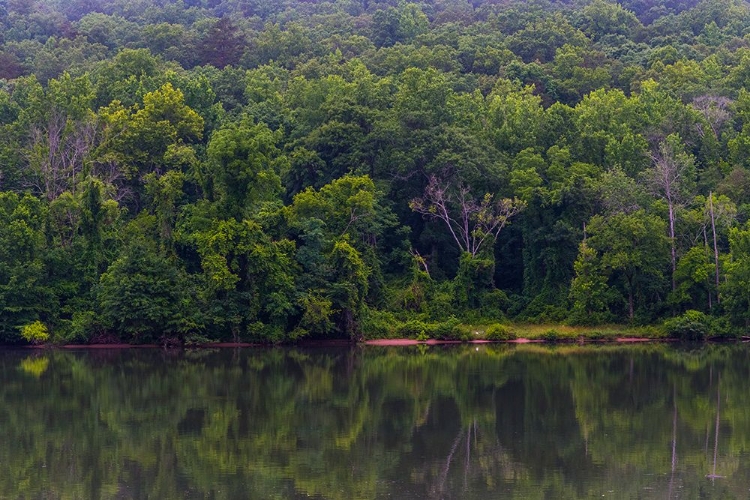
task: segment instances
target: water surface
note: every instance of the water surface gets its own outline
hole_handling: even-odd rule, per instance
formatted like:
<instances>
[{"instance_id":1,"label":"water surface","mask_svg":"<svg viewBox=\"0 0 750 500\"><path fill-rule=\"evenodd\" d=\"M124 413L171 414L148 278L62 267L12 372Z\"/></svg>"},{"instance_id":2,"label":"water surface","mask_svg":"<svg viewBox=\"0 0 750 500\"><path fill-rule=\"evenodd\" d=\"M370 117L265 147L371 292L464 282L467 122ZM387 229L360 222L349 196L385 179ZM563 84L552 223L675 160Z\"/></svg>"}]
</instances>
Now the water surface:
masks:
<instances>
[{"instance_id":1,"label":"water surface","mask_svg":"<svg viewBox=\"0 0 750 500\"><path fill-rule=\"evenodd\" d=\"M750 490L750 351L747 345L717 345L693 349L659 345L578 347L501 346L494 346L209 350L170 352L158 350L0 351L0 498L202 498L435 499L650 498L749 498Z\"/></svg>"}]
</instances>

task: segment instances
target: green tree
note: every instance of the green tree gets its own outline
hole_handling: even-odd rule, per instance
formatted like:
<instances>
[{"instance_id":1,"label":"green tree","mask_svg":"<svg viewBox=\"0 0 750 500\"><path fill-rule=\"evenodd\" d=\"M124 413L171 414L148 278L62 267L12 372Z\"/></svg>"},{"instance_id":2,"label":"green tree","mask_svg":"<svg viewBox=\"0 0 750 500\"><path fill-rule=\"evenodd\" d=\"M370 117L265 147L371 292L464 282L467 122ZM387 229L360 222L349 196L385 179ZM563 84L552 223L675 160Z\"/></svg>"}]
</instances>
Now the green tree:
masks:
<instances>
[{"instance_id":1,"label":"green tree","mask_svg":"<svg viewBox=\"0 0 750 500\"><path fill-rule=\"evenodd\" d=\"M288 240L273 241L262 230L259 224L247 219L240 221L234 219L205 221L186 219L182 225L183 239L194 247L200 257L200 263L202 270L201 299L204 305L204 315L211 331L219 335L224 331L231 334L234 342L248 337L259 340L280 341L285 339L293 316L296 311L295 281L296 277L296 267L293 260L294 244ZM190 224L197 226L191 231Z\"/></svg>"},{"instance_id":2,"label":"green tree","mask_svg":"<svg viewBox=\"0 0 750 500\"><path fill-rule=\"evenodd\" d=\"M609 277L609 269L603 269L600 257L594 249L590 248L584 239L579 248L579 253L574 265L575 276L570 287L569 298L572 302L573 306L568 320L576 324L594 324L606 322L609 318L609 308L613 298L607 282Z\"/></svg>"},{"instance_id":3,"label":"green tree","mask_svg":"<svg viewBox=\"0 0 750 500\"><path fill-rule=\"evenodd\" d=\"M597 252L601 260L601 268L610 275L614 285L620 287L627 298L627 316L631 322L635 319L636 308L644 308L649 298L663 293L663 275L665 265L668 261L668 242L665 222L656 216L648 214L642 209L634 212L615 214L608 217L597 215L593 217L587 227L590 236L587 241L591 248Z\"/></svg>"},{"instance_id":4,"label":"green tree","mask_svg":"<svg viewBox=\"0 0 750 500\"><path fill-rule=\"evenodd\" d=\"M737 326L746 327L750 322L750 299L747 293L750 286L750 228L732 228L729 233L730 251L730 256L724 267L725 280L720 289L723 304L727 311L730 321Z\"/></svg>"},{"instance_id":5,"label":"green tree","mask_svg":"<svg viewBox=\"0 0 750 500\"><path fill-rule=\"evenodd\" d=\"M99 149L97 161L103 163L114 163L118 165L126 178L133 179L159 169L164 169L172 164L176 148L188 147L203 137L204 119L185 104L184 94L167 82L157 90L144 94L142 105L137 104L127 109L118 100L98 112L105 125L102 143Z\"/></svg>"},{"instance_id":6,"label":"green tree","mask_svg":"<svg viewBox=\"0 0 750 500\"><path fill-rule=\"evenodd\" d=\"M19 341L22 327L37 320L46 320L49 313L53 308L53 297L46 282L44 263L45 241L43 231L47 208L40 200L30 195L20 196L11 192L2 192L0 197L0 334L4 342L15 343Z\"/></svg>"},{"instance_id":7,"label":"green tree","mask_svg":"<svg viewBox=\"0 0 750 500\"><path fill-rule=\"evenodd\" d=\"M207 148L208 164L208 171L203 181L204 189L210 199L215 199L220 202L226 214L239 220L258 212L264 203L276 201L281 193L281 182L279 173L287 161L276 146L281 137L281 132L273 132L263 123L255 124L247 118L237 123L227 124L213 134Z\"/></svg>"},{"instance_id":8,"label":"green tree","mask_svg":"<svg viewBox=\"0 0 750 500\"><path fill-rule=\"evenodd\" d=\"M122 340L133 343L152 342L168 342L171 337L182 339L184 333L199 328L195 321L195 304L192 300L190 286L186 276L173 261L163 255L148 241L142 237L135 236L124 249L120 257L112 263L101 276L97 293L98 305L102 326L118 335ZM147 221L142 217L140 222L155 226L155 221Z\"/></svg>"}]
</instances>

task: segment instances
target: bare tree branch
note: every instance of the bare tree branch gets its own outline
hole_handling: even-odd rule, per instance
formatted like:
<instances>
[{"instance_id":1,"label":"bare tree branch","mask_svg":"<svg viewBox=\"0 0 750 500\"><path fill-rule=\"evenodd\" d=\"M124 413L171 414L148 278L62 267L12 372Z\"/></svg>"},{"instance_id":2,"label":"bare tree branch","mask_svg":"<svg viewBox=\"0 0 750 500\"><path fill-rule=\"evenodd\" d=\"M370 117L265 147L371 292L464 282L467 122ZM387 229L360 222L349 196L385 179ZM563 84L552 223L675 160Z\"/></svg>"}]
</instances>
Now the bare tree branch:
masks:
<instances>
[{"instance_id":1,"label":"bare tree branch","mask_svg":"<svg viewBox=\"0 0 750 500\"><path fill-rule=\"evenodd\" d=\"M706 120L714 136L718 138L721 127L731 116L729 108L733 101L726 97L721 96L703 95L695 98L692 103L692 107L701 113ZM698 131L702 136L706 135L701 124L697 124Z\"/></svg>"},{"instance_id":2,"label":"bare tree branch","mask_svg":"<svg viewBox=\"0 0 750 500\"><path fill-rule=\"evenodd\" d=\"M667 202L669 223L669 235L671 246L672 290L676 289L675 273L676 269L676 241L675 230L677 211L685 205L686 193L685 185L691 180L686 178L693 167L693 159L686 154L675 150L675 146L668 141L662 141L657 150L650 155L654 168L647 173L646 181L653 194L662 198Z\"/></svg>"},{"instance_id":3,"label":"bare tree branch","mask_svg":"<svg viewBox=\"0 0 750 500\"><path fill-rule=\"evenodd\" d=\"M517 199L502 199L495 201L493 194L487 193L479 202L473 198L469 188L463 184L459 184L457 188L433 175L430 178L423 197L415 198L409 203L412 210L425 216L443 221L460 249L476 257L487 240L496 241L502 229L508 224L509 220L520 212L525 206L523 202Z\"/></svg>"},{"instance_id":4,"label":"bare tree branch","mask_svg":"<svg viewBox=\"0 0 750 500\"><path fill-rule=\"evenodd\" d=\"M36 124L31 127L26 155L33 174L29 184L51 201L67 190L72 190L83 169L84 163L89 153L95 147L98 136L98 127L93 119L72 122L62 110L52 109L44 123Z\"/></svg>"}]
</instances>

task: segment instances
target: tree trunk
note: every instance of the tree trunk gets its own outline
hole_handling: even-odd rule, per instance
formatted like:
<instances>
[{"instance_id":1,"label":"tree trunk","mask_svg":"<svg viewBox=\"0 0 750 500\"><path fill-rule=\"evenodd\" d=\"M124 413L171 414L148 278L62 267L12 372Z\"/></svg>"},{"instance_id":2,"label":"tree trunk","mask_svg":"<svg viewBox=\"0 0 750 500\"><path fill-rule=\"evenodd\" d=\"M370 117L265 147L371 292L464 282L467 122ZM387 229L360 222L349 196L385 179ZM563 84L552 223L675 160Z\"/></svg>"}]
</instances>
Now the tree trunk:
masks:
<instances>
[{"instance_id":1,"label":"tree trunk","mask_svg":"<svg viewBox=\"0 0 750 500\"><path fill-rule=\"evenodd\" d=\"M708 303L709 310L712 310L712 294L710 288L710 279L707 274L706 283L707 285ZM704 242L704 246L706 254L708 260L708 243L707 239L706 228L704 224L703 230Z\"/></svg>"},{"instance_id":2,"label":"tree trunk","mask_svg":"<svg viewBox=\"0 0 750 500\"><path fill-rule=\"evenodd\" d=\"M715 267L715 281L717 297L717 304L720 304L720 296L719 292L720 278L719 257L715 223L715 219L712 200L713 196L712 193L709 193L709 206L711 221L713 240L714 251Z\"/></svg>"},{"instance_id":3,"label":"tree trunk","mask_svg":"<svg viewBox=\"0 0 750 500\"><path fill-rule=\"evenodd\" d=\"M670 233L671 255L672 273L671 277L672 291L674 292L676 289L676 283L675 279L676 269L676 258L675 235L675 221L674 206L670 199L669 202L669 215Z\"/></svg>"},{"instance_id":4,"label":"tree trunk","mask_svg":"<svg viewBox=\"0 0 750 500\"><path fill-rule=\"evenodd\" d=\"M628 292L629 314L629 318L632 323L634 316L634 300L633 281L633 277L627 277L628 285Z\"/></svg>"}]
</instances>

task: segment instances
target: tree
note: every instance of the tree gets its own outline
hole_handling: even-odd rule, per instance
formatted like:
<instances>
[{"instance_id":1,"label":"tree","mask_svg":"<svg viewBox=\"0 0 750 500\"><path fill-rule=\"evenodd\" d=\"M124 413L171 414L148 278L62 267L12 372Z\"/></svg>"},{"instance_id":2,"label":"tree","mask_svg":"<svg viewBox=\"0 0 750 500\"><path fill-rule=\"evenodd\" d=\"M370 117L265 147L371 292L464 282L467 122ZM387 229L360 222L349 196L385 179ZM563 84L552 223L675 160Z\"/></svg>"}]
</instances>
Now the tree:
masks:
<instances>
[{"instance_id":1,"label":"tree","mask_svg":"<svg viewBox=\"0 0 750 500\"><path fill-rule=\"evenodd\" d=\"M220 69L230 65L236 65L241 57L244 44L243 36L239 33L237 28L228 17L222 17L216 21L202 38L199 47L199 61L203 64L209 64Z\"/></svg>"},{"instance_id":2,"label":"tree","mask_svg":"<svg viewBox=\"0 0 750 500\"><path fill-rule=\"evenodd\" d=\"M412 210L426 217L442 221L460 250L474 257L478 255L487 241L495 242L503 228L509 223L510 219L516 215L524 208L525 204L520 200L507 198L494 201L492 194L486 193L479 201L472 197L469 188L459 181L457 185L432 175L429 180L424 192L424 196L411 200L410 205Z\"/></svg>"},{"instance_id":3,"label":"tree","mask_svg":"<svg viewBox=\"0 0 750 500\"><path fill-rule=\"evenodd\" d=\"M610 273L611 279L620 279L627 297L627 316L632 322L635 318L636 306L636 299L648 289L656 296L662 292L660 283L663 276L663 264L669 261L665 259L667 254L668 240L665 234L665 224L663 220L642 210L638 210L629 214L620 213L605 217L598 215L593 217L587 227L587 231L590 235L586 243L600 256L600 268L603 272Z\"/></svg>"},{"instance_id":4,"label":"tree","mask_svg":"<svg viewBox=\"0 0 750 500\"><path fill-rule=\"evenodd\" d=\"M215 199L221 203L227 215L239 219L257 213L264 202L276 201L281 192L281 181L279 173L286 160L277 147L282 132L272 132L264 123L254 124L251 119L246 118L239 122L227 124L212 135L207 150L209 173L203 181L203 186L209 199Z\"/></svg>"},{"instance_id":5,"label":"tree","mask_svg":"<svg viewBox=\"0 0 750 500\"><path fill-rule=\"evenodd\" d=\"M155 170L165 169L173 163L170 158L177 148L190 145L203 138L204 119L187 105L182 91L173 87L171 83L166 83L156 90L145 94L142 105L135 104L130 108L124 108L118 100L98 111L104 125L103 139L98 153L97 162L102 163L112 161L119 165L127 179L136 179Z\"/></svg>"},{"instance_id":6,"label":"tree","mask_svg":"<svg viewBox=\"0 0 750 500\"><path fill-rule=\"evenodd\" d=\"M663 198L667 202L668 213L669 235L671 250L672 280L672 291L676 290L675 272L677 265L677 257L675 228L678 210L684 206L694 182L694 159L682 149L679 136L671 135L660 143L658 150L651 154L651 158L654 165L653 169L643 173L653 193Z\"/></svg>"},{"instance_id":7,"label":"tree","mask_svg":"<svg viewBox=\"0 0 750 500\"><path fill-rule=\"evenodd\" d=\"M105 328L110 328L124 340L136 343L154 341L165 341L170 337L180 337L188 331L196 329L195 318L195 304L191 303L190 287L184 274L172 261L161 254L142 236L135 236L117 259L100 278L97 297L102 323Z\"/></svg>"},{"instance_id":8,"label":"tree","mask_svg":"<svg viewBox=\"0 0 750 500\"><path fill-rule=\"evenodd\" d=\"M25 94L22 98L25 105L17 123L19 127L28 128L28 141L24 151L29 167L28 181L35 191L51 201L66 190L75 191L77 183L82 181L83 173L98 142L99 130L95 115L90 109L94 96L90 81L86 76L75 78L66 73L58 79L49 81L46 90L32 78L28 80Z\"/></svg>"},{"instance_id":9,"label":"tree","mask_svg":"<svg viewBox=\"0 0 750 500\"><path fill-rule=\"evenodd\" d=\"M43 228L47 210L45 205L38 199L30 195L21 196L11 192L2 192L0 196L0 339L5 342L14 343L20 340L20 328L37 320L44 320L53 308L53 298L45 278L44 258L45 248Z\"/></svg>"},{"instance_id":10,"label":"tree","mask_svg":"<svg viewBox=\"0 0 750 500\"><path fill-rule=\"evenodd\" d=\"M750 297L747 292L750 288L750 228L732 228L729 233L730 249L730 257L725 267L725 281L720 289L730 321L737 326L747 327L750 323Z\"/></svg>"},{"instance_id":11,"label":"tree","mask_svg":"<svg viewBox=\"0 0 750 500\"><path fill-rule=\"evenodd\" d=\"M594 40L598 40L607 35L620 35L629 36L634 29L641 27L641 24L633 13L625 9L618 3L613 3L603 0L596 0L582 9L581 13L583 18L582 30Z\"/></svg>"},{"instance_id":12,"label":"tree","mask_svg":"<svg viewBox=\"0 0 750 500\"><path fill-rule=\"evenodd\" d=\"M367 295L369 275L370 271L365 264L357 250L344 240L339 240L334 243L331 251L327 258L332 272L330 278L330 293L332 304L336 309L338 313L337 323L341 332L353 340L361 337L361 332L358 323Z\"/></svg>"},{"instance_id":13,"label":"tree","mask_svg":"<svg viewBox=\"0 0 750 500\"><path fill-rule=\"evenodd\" d=\"M383 278L381 268L388 263L388 252L396 253L399 247L391 248L383 244L389 236L400 243L391 233L397 224L392 211L381 203L381 193L377 191L374 182L367 176L355 176L347 175L316 190L309 188L295 196L292 204L284 209L284 214L290 231L298 240L297 259L303 271L298 281L301 294L300 303L305 310L301 326L314 334L326 334L330 329L329 324L333 324L339 332L351 337L359 335L358 324L366 299L382 302Z\"/></svg>"},{"instance_id":14,"label":"tree","mask_svg":"<svg viewBox=\"0 0 750 500\"><path fill-rule=\"evenodd\" d=\"M377 47L389 47L397 43L407 43L419 34L426 31L429 22L426 16L417 4L413 4L405 3L398 9L390 7L376 11L373 17L373 40Z\"/></svg>"},{"instance_id":15,"label":"tree","mask_svg":"<svg viewBox=\"0 0 750 500\"><path fill-rule=\"evenodd\" d=\"M720 287L720 263L718 231L722 229L726 231L731 228L737 216L737 208L733 202L725 196L716 196L710 192L703 208L703 220L702 231L705 245L708 247L709 243L706 235L709 225L711 229L714 264L715 290L717 294L717 303L721 302Z\"/></svg>"},{"instance_id":16,"label":"tree","mask_svg":"<svg viewBox=\"0 0 750 500\"><path fill-rule=\"evenodd\" d=\"M609 277L609 270L601 268L601 260L597 252L588 245L585 239L579 247L579 254L574 264L575 276L570 287L569 298L574 303L569 318L571 322L579 324L593 324L605 322L609 315L609 307L613 298L607 282Z\"/></svg>"},{"instance_id":17,"label":"tree","mask_svg":"<svg viewBox=\"0 0 750 500\"><path fill-rule=\"evenodd\" d=\"M293 258L294 244L288 240L273 241L256 222L247 219L240 221L234 219L201 221L199 217L182 221L183 242L191 245L199 255L202 272L201 296L205 318L212 331L228 331L236 342L248 334L257 339L280 341L286 337L290 319L295 313L295 290L296 268Z\"/></svg>"}]
</instances>

